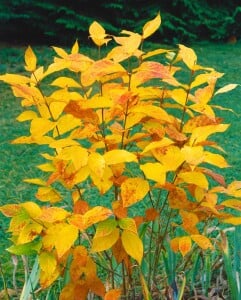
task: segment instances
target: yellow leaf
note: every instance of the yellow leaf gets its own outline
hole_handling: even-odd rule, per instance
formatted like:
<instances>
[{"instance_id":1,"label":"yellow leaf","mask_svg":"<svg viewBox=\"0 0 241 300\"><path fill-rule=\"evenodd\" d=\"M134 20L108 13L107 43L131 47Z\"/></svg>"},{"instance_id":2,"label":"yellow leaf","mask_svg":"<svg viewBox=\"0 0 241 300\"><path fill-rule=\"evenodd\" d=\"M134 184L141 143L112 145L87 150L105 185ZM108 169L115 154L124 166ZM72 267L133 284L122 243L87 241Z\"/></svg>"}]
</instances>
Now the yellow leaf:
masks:
<instances>
[{"instance_id":1,"label":"yellow leaf","mask_svg":"<svg viewBox=\"0 0 241 300\"><path fill-rule=\"evenodd\" d=\"M80 146L74 145L75 146L70 146L63 149L62 150L58 155L57 158L68 161L72 161L76 170L80 169L82 167L86 166L88 162L88 151L84 148Z\"/></svg>"},{"instance_id":2,"label":"yellow leaf","mask_svg":"<svg viewBox=\"0 0 241 300\"><path fill-rule=\"evenodd\" d=\"M56 133L55 131L53 137L61 135L79 126L80 126L81 123L79 119L69 114L65 114L58 119L56 127Z\"/></svg>"},{"instance_id":3,"label":"yellow leaf","mask_svg":"<svg viewBox=\"0 0 241 300\"><path fill-rule=\"evenodd\" d=\"M16 83L18 84L13 84L12 89L14 96L17 97L24 98L24 99L21 104L22 104L22 106L44 105L45 101L45 100L39 89L33 86L29 86L24 84L20 84Z\"/></svg>"},{"instance_id":4,"label":"yellow leaf","mask_svg":"<svg viewBox=\"0 0 241 300\"><path fill-rule=\"evenodd\" d=\"M45 235L42 240L43 241L43 245L45 249L52 249L55 247L57 254L58 258L60 258L71 248L78 236L78 230L74 225L65 223L56 223L49 227L46 231Z\"/></svg>"},{"instance_id":5,"label":"yellow leaf","mask_svg":"<svg viewBox=\"0 0 241 300\"><path fill-rule=\"evenodd\" d=\"M39 265L41 270L44 271L47 276L51 277L55 270L57 266L57 262L56 259L52 253L46 252L41 252L39 256Z\"/></svg>"},{"instance_id":6,"label":"yellow leaf","mask_svg":"<svg viewBox=\"0 0 241 300\"><path fill-rule=\"evenodd\" d=\"M104 236L94 236L91 251L94 252L98 252L107 250L111 248L117 241L119 237L119 231L121 231L117 228L114 228L110 233Z\"/></svg>"},{"instance_id":7,"label":"yellow leaf","mask_svg":"<svg viewBox=\"0 0 241 300\"><path fill-rule=\"evenodd\" d=\"M77 39L72 47L71 52L71 54L75 54L79 52L79 48L78 41Z\"/></svg>"},{"instance_id":8,"label":"yellow leaf","mask_svg":"<svg viewBox=\"0 0 241 300\"><path fill-rule=\"evenodd\" d=\"M191 89L201 85L205 83L209 83L209 82L218 78L222 76L224 74L220 73L219 73L215 71L211 71L210 73L206 73L198 74L195 78L191 84Z\"/></svg>"},{"instance_id":9,"label":"yellow leaf","mask_svg":"<svg viewBox=\"0 0 241 300\"><path fill-rule=\"evenodd\" d=\"M133 233L137 234L137 230L136 223L134 219L130 218L126 217L128 218L120 218L122 219L118 220L118 224L121 229L126 230L132 231Z\"/></svg>"},{"instance_id":10,"label":"yellow leaf","mask_svg":"<svg viewBox=\"0 0 241 300\"><path fill-rule=\"evenodd\" d=\"M185 145L181 150L181 151L184 155L185 161L191 166L192 170L195 169L195 165L196 166L203 162L204 158L204 154L203 147L199 146L192 147L188 146Z\"/></svg>"},{"instance_id":11,"label":"yellow leaf","mask_svg":"<svg viewBox=\"0 0 241 300\"><path fill-rule=\"evenodd\" d=\"M42 289L45 289L49 287L53 282L59 278L60 275L61 277L60 271L57 267L54 272L51 275L51 277L48 273L41 270L40 271L40 275L39 282Z\"/></svg>"},{"instance_id":12,"label":"yellow leaf","mask_svg":"<svg viewBox=\"0 0 241 300\"><path fill-rule=\"evenodd\" d=\"M96 152L90 154L88 160L88 165L91 171L95 173L98 177L102 178L103 177L106 165L104 157L100 154Z\"/></svg>"},{"instance_id":13,"label":"yellow leaf","mask_svg":"<svg viewBox=\"0 0 241 300\"><path fill-rule=\"evenodd\" d=\"M46 186L46 182L43 180L39 178L34 178L30 179L25 179L22 181L32 184L34 184L42 186Z\"/></svg>"},{"instance_id":14,"label":"yellow leaf","mask_svg":"<svg viewBox=\"0 0 241 300\"><path fill-rule=\"evenodd\" d=\"M85 213L83 217L83 221L85 225L85 228L87 228L94 224L99 223L97 222L103 221L113 214L111 210L107 208L100 206L95 206L95 207L91 209L86 213Z\"/></svg>"},{"instance_id":15,"label":"yellow leaf","mask_svg":"<svg viewBox=\"0 0 241 300\"><path fill-rule=\"evenodd\" d=\"M194 184L202 188L207 189L208 189L208 181L206 177L203 173L194 171L192 172L183 172L178 174L178 178L182 179L185 182L189 184Z\"/></svg>"},{"instance_id":16,"label":"yellow leaf","mask_svg":"<svg viewBox=\"0 0 241 300\"><path fill-rule=\"evenodd\" d=\"M17 244L24 244L33 241L41 232L43 228L43 226L39 224L35 223L28 223L30 224L26 224L21 230L18 236L17 240Z\"/></svg>"},{"instance_id":17,"label":"yellow leaf","mask_svg":"<svg viewBox=\"0 0 241 300\"><path fill-rule=\"evenodd\" d=\"M179 240L179 250L181 253L183 257L188 253L191 249L192 244L191 239L189 236L183 236L185 237L180 237Z\"/></svg>"},{"instance_id":18,"label":"yellow leaf","mask_svg":"<svg viewBox=\"0 0 241 300\"><path fill-rule=\"evenodd\" d=\"M175 89L170 91L169 93L171 98L176 102L182 105L183 106L185 106L187 102L188 98L186 97L188 97L187 93L184 89L180 88L179 89Z\"/></svg>"},{"instance_id":19,"label":"yellow leaf","mask_svg":"<svg viewBox=\"0 0 241 300\"><path fill-rule=\"evenodd\" d=\"M9 84L27 84L27 83L31 82L31 79L25 76L21 75L14 74L10 74L6 73L8 74L0 75L0 80L1 80Z\"/></svg>"},{"instance_id":20,"label":"yellow leaf","mask_svg":"<svg viewBox=\"0 0 241 300\"><path fill-rule=\"evenodd\" d=\"M82 85L87 86L91 85L92 84L96 81L100 81L104 76L121 72L126 74L126 70L120 65L122 64L116 63L107 58L96 61L87 69L81 75L81 81Z\"/></svg>"},{"instance_id":21,"label":"yellow leaf","mask_svg":"<svg viewBox=\"0 0 241 300\"><path fill-rule=\"evenodd\" d=\"M129 112L138 113L143 113L144 115L152 117L158 120L162 120L167 122L170 123L172 122L172 116L169 115L165 110L160 107L154 106L155 105L151 105L147 104L149 105L139 105L135 106L129 110Z\"/></svg>"},{"instance_id":22,"label":"yellow leaf","mask_svg":"<svg viewBox=\"0 0 241 300\"><path fill-rule=\"evenodd\" d=\"M166 171L175 171L185 160L184 154L181 152L180 148L170 145L172 146L167 147L164 151L161 149L157 148L153 149L152 153L157 160L161 162Z\"/></svg>"},{"instance_id":23,"label":"yellow leaf","mask_svg":"<svg viewBox=\"0 0 241 300\"><path fill-rule=\"evenodd\" d=\"M59 77L53 81L50 85L57 86L62 88L69 87L80 88L81 86L78 82L73 79L69 77Z\"/></svg>"},{"instance_id":24,"label":"yellow leaf","mask_svg":"<svg viewBox=\"0 0 241 300\"><path fill-rule=\"evenodd\" d=\"M225 206L226 207L235 209L239 211L241 211L241 201L236 199L228 199L230 200L226 200L221 203L221 205Z\"/></svg>"},{"instance_id":25,"label":"yellow leaf","mask_svg":"<svg viewBox=\"0 0 241 300\"><path fill-rule=\"evenodd\" d=\"M104 237L108 235L115 229L116 229L117 225L117 221L113 218L109 218L103 221L99 222L96 228L95 237Z\"/></svg>"},{"instance_id":26,"label":"yellow leaf","mask_svg":"<svg viewBox=\"0 0 241 300\"><path fill-rule=\"evenodd\" d=\"M54 141L53 140L51 137L47 136L35 136L37 137L29 136L23 136L16 139L11 142L13 144L33 144L35 143L40 145L49 144Z\"/></svg>"},{"instance_id":27,"label":"yellow leaf","mask_svg":"<svg viewBox=\"0 0 241 300\"><path fill-rule=\"evenodd\" d=\"M203 235L195 234L196 235L191 235L191 239L200 247L204 250L210 249L214 249L214 248L210 240L210 239Z\"/></svg>"},{"instance_id":28,"label":"yellow leaf","mask_svg":"<svg viewBox=\"0 0 241 300\"><path fill-rule=\"evenodd\" d=\"M148 144L144 149L142 153L145 153L151 150L156 148L160 148L168 146L174 143L172 140L165 137L163 137L160 141L156 141L149 143Z\"/></svg>"},{"instance_id":29,"label":"yellow leaf","mask_svg":"<svg viewBox=\"0 0 241 300\"><path fill-rule=\"evenodd\" d=\"M90 36L94 43L98 46L103 46L101 45L106 44L111 40L110 38L106 38L107 34L106 36L105 29L97 22L95 21L90 25L89 30Z\"/></svg>"},{"instance_id":30,"label":"yellow leaf","mask_svg":"<svg viewBox=\"0 0 241 300\"><path fill-rule=\"evenodd\" d=\"M40 187L35 195L38 200L45 202L55 203L60 201L62 198L60 194L53 188L50 186L43 186L45 187Z\"/></svg>"},{"instance_id":31,"label":"yellow leaf","mask_svg":"<svg viewBox=\"0 0 241 300\"><path fill-rule=\"evenodd\" d=\"M122 183L121 188L121 198L123 202L123 207L127 207L141 200L145 197L149 190L149 186L148 181L141 178L128 178Z\"/></svg>"},{"instance_id":32,"label":"yellow leaf","mask_svg":"<svg viewBox=\"0 0 241 300\"><path fill-rule=\"evenodd\" d=\"M131 231L127 230L123 230L121 237L121 240L124 248L128 255L129 255L137 261L140 266L143 256L143 245L142 241L137 234L136 234Z\"/></svg>"},{"instance_id":33,"label":"yellow leaf","mask_svg":"<svg viewBox=\"0 0 241 300\"><path fill-rule=\"evenodd\" d=\"M61 221L67 218L67 215L68 217L70 213L63 209L64 208L56 207L43 207L42 210L42 214L38 217L38 221L39 220L42 222L52 223Z\"/></svg>"},{"instance_id":34,"label":"yellow leaf","mask_svg":"<svg viewBox=\"0 0 241 300\"><path fill-rule=\"evenodd\" d=\"M150 51L142 55L142 58L143 60L150 57L161 54L170 52L172 50L164 49L155 49L157 50Z\"/></svg>"},{"instance_id":35,"label":"yellow leaf","mask_svg":"<svg viewBox=\"0 0 241 300\"><path fill-rule=\"evenodd\" d=\"M164 166L159 163L147 163L143 165L140 165L140 168L144 173L147 179L153 180L157 182L162 185L163 184L165 183L166 179L166 170Z\"/></svg>"},{"instance_id":36,"label":"yellow leaf","mask_svg":"<svg viewBox=\"0 0 241 300\"><path fill-rule=\"evenodd\" d=\"M105 97L97 95L97 96L92 97L86 104L87 104L88 108L96 108L94 109L101 108L107 108L112 107L113 103L111 99L109 97Z\"/></svg>"},{"instance_id":37,"label":"yellow leaf","mask_svg":"<svg viewBox=\"0 0 241 300\"><path fill-rule=\"evenodd\" d=\"M26 65L25 68L27 71L34 72L36 69L37 59L31 47L29 45L25 52L25 61Z\"/></svg>"},{"instance_id":38,"label":"yellow leaf","mask_svg":"<svg viewBox=\"0 0 241 300\"><path fill-rule=\"evenodd\" d=\"M107 165L118 164L118 163L129 162L137 162L137 160L136 155L126 150L116 149L115 150L111 150L105 153L103 156L105 160Z\"/></svg>"},{"instance_id":39,"label":"yellow leaf","mask_svg":"<svg viewBox=\"0 0 241 300\"><path fill-rule=\"evenodd\" d=\"M21 202L21 207L23 207L28 213L30 217L34 219L35 218L36 218L41 215L42 212L40 207L35 203L30 201L22 203Z\"/></svg>"},{"instance_id":40,"label":"yellow leaf","mask_svg":"<svg viewBox=\"0 0 241 300\"><path fill-rule=\"evenodd\" d=\"M35 118L37 118L37 113L33 111L25 111L21 113L16 119L17 120L20 122L31 120Z\"/></svg>"},{"instance_id":41,"label":"yellow leaf","mask_svg":"<svg viewBox=\"0 0 241 300\"><path fill-rule=\"evenodd\" d=\"M150 36L159 28L161 24L161 20L160 13L158 13L158 14L154 19L149 21L144 25L143 29L142 38L145 39Z\"/></svg>"},{"instance_id":42,"label":"yellow leaf","mask_svg":"<svg viewBox=\"0 0 241 300\"><path fill-rule=\"evenodd\" d=\"M62 58L65 58L69 55L68 54L64 49L57 47L52 47L55 52Z\"/></svg>"},{"instance_id":43,"label":"yellow leaf","mask_svg":"<svg viewBox=\"0 0 241 300\"><path fill-rule=\"evenodd\" d=\"M239 85L237 84L230 84L226 85L223 87L217 90L214 95L220 94L221 93L225 93L230 91L234 89Z\"/></svg>"},{"instance_id":44,"label":"yellow leaf","mask_svg":"<svg viewBox=\"0 0 241 300\"><path fill-rule=\"evenodd\" d=\"M71 146L77 146L80 144L77 141L73 140L70 138L62 138L64 139L59 139L54 141L49 144L50 149L51 148L55 148L55 149L59 148L63 148Z\"/></svg>"},{"instance_id":45,"label":"yellow leaf","mask_svg":"<svg viewBox=\"0 0 241 300\"><path fill-rule=\"evenodd\" d=\"M51 130L56 126L55 122L53 122L43 118L36 118L31 121L30 132L32 136L42 136L47 133Z\"/></svg>"},{"instance_id":46,"label":"yellow leaf","mask_svg":"<svg viewBox=\"0 0 241 300\"><path fill-rule=\"evenodd\" d=\"M228 163L227 162L223 156L218 154L210 153L212 152L205 151L204 154L204 161L210 164L214 165L218 167L223 168L229 167Z\"/></svg>"},{"instance_id":47,"label":"yellow leaf","mask_svg":"<svg viewBox=\"0 0 241 300\"><path fill-rule=\"evenodd\" d=\"M237 225L241 225L241 217L230 217L223 219L222 222L234 225L236 226Z\"/></svg>"},{"instance_id":48,"label":"yellow leaf","mask_svg":"<svg viewBox=\"0 0 241 300\"><path fill-rule=\"evenodd\" d=\"M141 35L138 34L130 31L122 30L121 33L124 34L128 35L129 36L114 37L114 40L123 47L123 51L129 55L133 55L138 49L141 43L142 38Z\"/></svg>"},{"instance_id":49,"label":"yellow leaf","mask_svg":"<svg viewBox=\"0 0 241 300\"><path fill-rule=\"evenodd\" d=\"M215 125L209 125L205 126L197 127L193 129L192 134L190 138L189 144L192 145L192 146L197 144L206 140L209 135L219 132L223 132L226 131L229 126L229 124L219 124Z\"/></svg>"},{"instance_id":50,"label":"yellow leaf","mask_svg":"<svg viewBox=\"0 0 241 300\"><path fill-rule=\"evenodd\" d=\"M123 61L129 57L130 56L129 54L125 52L125 48L122 46L118 46L114 47L112 50L111 49L107 55L107 59L111 59L116 63L118 63Z\"/></svg>"},{"instance_id":51,"label":"yellow leaf","mask_svg":"<svg viewBox=\"0 0 241 300\"><path fill-rule=\"evenodd\" d=\"M193 49L192 49L180 44L179 46L179 50L178 54L182 59L183 61L187 66L190 70L194 70L195 65L197 61L197 57Z\"/></svg>"},{"instance_id":52,"label":"yellow leaf","mask_svg":"<svg viewBox=\"0 0 241 300\"><path fill-rule=\"evenodd\" d=\"M112 179L113 175L111 168L107 166L102 170L101 171L102 166L99 165L99 167L97 166L96 171L99 172L99 171L103 172L103 174L101 178L95 171L90 172L90 175L92 180L94 184L98 189L101 194L103 194L105 193L112 187L113 183ZM101 158L101 162L100 160L99 162L101 165L103 161ZM98 171L97 168L99 168L100 169ZM93 168L93 165L92 166Z\"/></svg>"}]
</instances>

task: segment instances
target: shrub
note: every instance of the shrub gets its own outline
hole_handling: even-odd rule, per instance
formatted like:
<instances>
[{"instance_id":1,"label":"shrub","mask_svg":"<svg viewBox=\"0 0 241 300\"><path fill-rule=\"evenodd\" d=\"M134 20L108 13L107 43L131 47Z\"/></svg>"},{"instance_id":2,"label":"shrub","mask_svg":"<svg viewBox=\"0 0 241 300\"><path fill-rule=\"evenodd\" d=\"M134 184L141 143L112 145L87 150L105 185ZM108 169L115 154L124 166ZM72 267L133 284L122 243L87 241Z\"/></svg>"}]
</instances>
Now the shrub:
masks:
<instances>
[{"instance_id":1,"label":"shrub","mask_svg":"<svg viewBox=\"0 0 241 300\"><path fill-rule=\"evenodd\" d=\"M196 54L192 49L180 44L178 50L160 49L144 52L144 41L160 27L161 19L159 13L155 18L145 24L141 34L123 30L120 36L109 36L98 22L93 22L89 29L90 36L98 48L98 59L80 53L78 43L74 43L70 53L59 47L52 47L57 56L47 68L37 65L37 58L30 46L25 53L25 68L29 75L5 74L0 79L10 85L16 98L22 99L21 104L25 109L16 119L20 122L29 122L30 135L17 138L12 143L45 145L46 150L42 155L47 161L37 167L46 174L41 178L25 178L25 182L39 186L34 200L18 204L8 204L0 207L1 212L11 219L9 230L13 244L7 251L17 255L37 255L40 272L40 287L46 289L59 279L61 284L60 299L85 299L90 292L105 299L117 299L121 297L136 299L141 295L146 299L163 297L165 291L174 295L178 291L180 300L184 292L185 277L181 283L177 278L175 260L179 255L186 269L193 257L214 249L217 245L216 238L209 230L213 223L240 224L241 219L235 214L240 208L240 182L236 181L228 184L218 170L229 166L222 154L222 148L210 137L214 134L223 132L230 126L215 114L222 106L211 105L212 98L229 91L237 86L231 84L215 91L215 83L223 75L212 68L198 65ZM102 55L102 46L112 40L117 44L106 55Z\"/></svg>"}]
</instances>

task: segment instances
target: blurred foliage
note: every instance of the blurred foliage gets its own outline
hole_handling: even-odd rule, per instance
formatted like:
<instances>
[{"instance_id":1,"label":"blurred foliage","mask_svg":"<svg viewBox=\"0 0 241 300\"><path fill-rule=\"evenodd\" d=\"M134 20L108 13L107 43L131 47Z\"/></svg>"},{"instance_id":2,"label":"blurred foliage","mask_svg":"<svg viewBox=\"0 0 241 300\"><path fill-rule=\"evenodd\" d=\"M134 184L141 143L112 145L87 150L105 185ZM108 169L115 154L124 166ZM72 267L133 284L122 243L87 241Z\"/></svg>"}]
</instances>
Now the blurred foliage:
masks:
<instances>
[{"instance_id":1,"label":"blurred foliage","mask_svg":"<svg viewBox=\"0 0 241 300\"><path fill-rule=\"evenodd\" d=\"M158 33L155 34L153 38L155 42L166 42L170 43L185 42L190 42L198 40L227 40L233 37L238 38L241 34L241 6L239 0L175 0L171 1L167 0L115 0L111 1L107 0L51 0L45 1L37 0L33 1L29 0L1 0L0 5L0 36L1 40L13 43L25 42L39 44L47 43L56 44L66 44L73 41L77 38L82 42L82 36L86 37L86 28L95 20L101 23L109 34L117 34L120 28L127 28L130 30L140 31L144 23L155 16L158 11L160 11L163 19L163 25Z\"/></svg>"}]
</instances>

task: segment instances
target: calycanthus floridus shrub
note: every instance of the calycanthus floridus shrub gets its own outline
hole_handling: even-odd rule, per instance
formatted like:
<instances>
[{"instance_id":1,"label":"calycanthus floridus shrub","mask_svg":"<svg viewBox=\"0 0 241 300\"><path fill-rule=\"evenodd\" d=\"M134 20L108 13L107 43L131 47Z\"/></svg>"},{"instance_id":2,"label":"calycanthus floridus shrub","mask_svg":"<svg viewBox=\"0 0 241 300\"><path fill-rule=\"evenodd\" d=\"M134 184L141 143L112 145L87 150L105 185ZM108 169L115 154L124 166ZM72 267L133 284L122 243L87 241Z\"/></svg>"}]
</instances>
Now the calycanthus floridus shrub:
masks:
<instances>
[{"instance_id":1,"label":"calycanthus floridus shrub","mask_svg":"<svg viewBox=\"0 0 241 300\"><path fill-rule=\"evenodd\" d=\"M167 245L184 260L195 251L214 249L214 239L208 235L208 229L214 219L220 223L241 224L241 218L234 213L240 208L241 182L226 184L223 176L215 170L229 167L222 154L222 148L210 138L213 134L224 132L229 126L216 116L216 111L222 107L210 104L212 98L235 87L231 84L215 91L216 80L223 75L211 68L198 65L196 53L190 48L180 45L177 51L162 49L144 52L143 42L159 28L161 21L159 13L154 19L146 23L141 34L123 30L120 36L109 36L101 25L95 21L89 28L90 36L99 49L99 56L96 60L80 53L78 43L74 44L69 54L63 48L53 47L57 55L48 67L37 66L37 59L30 46L25 53L25 68L30 76L11 74L0 75L0 79L10 85L15 96L22 99L21 104L25 109L16 119L20 122L29 122L30 135L14 139L13 144L35 144L48 146L49 151L41 154L47 161L37 167L47 174L41 178L24 179L28 183L38 185L36 197L39 201L29 201L24 203L3 205L0 209L4 215L11 218L9 229L13 244L8 250L15 254L35 253L38 257L40 272L40 287L45 289L67 274L69 279L60 292L60 299L86 299L90 293L106 299L118 299L125 296L134 299L142 295L146 300L157 294L159 300L167 284L161 260L162 253ZM102 58L101 47L111 40L117 44ZM71 195L68 200L61 197L60 187L67 190ZM222 193L222 202L218 199Z\"/></svg>"}]
</instances>

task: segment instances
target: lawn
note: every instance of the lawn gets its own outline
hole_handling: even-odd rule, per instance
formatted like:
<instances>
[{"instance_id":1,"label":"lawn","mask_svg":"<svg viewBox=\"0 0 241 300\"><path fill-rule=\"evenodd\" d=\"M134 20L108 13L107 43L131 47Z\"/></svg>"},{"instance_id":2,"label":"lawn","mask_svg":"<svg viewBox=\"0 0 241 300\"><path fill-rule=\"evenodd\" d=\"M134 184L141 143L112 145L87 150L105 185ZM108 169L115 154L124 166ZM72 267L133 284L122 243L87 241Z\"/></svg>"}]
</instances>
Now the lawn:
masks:
<instances>
[{"instance_id":1,"label":"lawn","mask_svg":"<svg viewBox=\"0 0 241 300\"><path fill-rule=\"evenodd\" d=\"M28 184L21 182L25 178L35 178L38 172L34 165L41 163L42 159L39 154L40 152L39 147L22 145L11 145L10 142L15 138L25 134L24 127L19 125L15 118L18 116L22 109L19 102L13 96L11 91L8 86L0 82L0 156L0 205L8 203L15 203L34 199L34 188ZM221 135L223 140L220 140L217 133L217 139L226 152L226 158L231 166L224 171L228 182L235 180L241 180L241 124L240 120L241 110L241 87L238 87L231 92L215 97L216 104L233 110L233 112L226 110L220 111L220 116L224 118L225 123L230 123L231 125L227 132ZM231 44L215 44L204 42L203 43L191 45L198 55L199 64L215 68L218 71L225 74L218 82L218 88L230 83L241 84L241 75L239 71L241 64L241 43ZM25 47L18 47L0 46L0 74L9 73L23 73L24 69L23 64ZM13 263L10 255L4 249L11 244L8 240L6 231L8 226L6 218L1 216L0 221L0 263L7 281L8 287L12 288ZM33 47L38 57L41 57L40 65L49 61L53 51L47 47ZM23 273L21 261L17 273L17 286L21 287L24 276L19 276ZM0 278L0 292L3 288L2 278Z\"/></svg>"}]
</instances>

